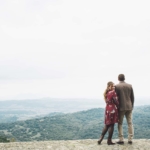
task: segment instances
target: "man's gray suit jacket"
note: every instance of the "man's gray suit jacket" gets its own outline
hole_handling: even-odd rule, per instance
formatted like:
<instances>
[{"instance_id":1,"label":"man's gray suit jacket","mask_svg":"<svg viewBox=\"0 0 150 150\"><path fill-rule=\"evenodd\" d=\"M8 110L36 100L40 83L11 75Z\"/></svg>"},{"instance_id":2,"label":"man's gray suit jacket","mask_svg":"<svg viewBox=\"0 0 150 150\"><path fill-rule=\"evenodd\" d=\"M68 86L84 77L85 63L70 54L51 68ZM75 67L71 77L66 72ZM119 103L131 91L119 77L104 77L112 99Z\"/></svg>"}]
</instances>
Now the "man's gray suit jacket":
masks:
<instances>
[{"instance_id":1,"label":"man's gray suit jacket","mask_svg":"<svg viewBox=\"0 0 150 150\"><path fill-rule=\"evenodd\" d=\"M118 85L117 83L115 86L115 90L118 97L119 103L119 110L122 111L128 110L132 110L134 105L134 94L133 90L132 85L127 83L123 81L120 81Z\"/></svg>"}]
</instances>

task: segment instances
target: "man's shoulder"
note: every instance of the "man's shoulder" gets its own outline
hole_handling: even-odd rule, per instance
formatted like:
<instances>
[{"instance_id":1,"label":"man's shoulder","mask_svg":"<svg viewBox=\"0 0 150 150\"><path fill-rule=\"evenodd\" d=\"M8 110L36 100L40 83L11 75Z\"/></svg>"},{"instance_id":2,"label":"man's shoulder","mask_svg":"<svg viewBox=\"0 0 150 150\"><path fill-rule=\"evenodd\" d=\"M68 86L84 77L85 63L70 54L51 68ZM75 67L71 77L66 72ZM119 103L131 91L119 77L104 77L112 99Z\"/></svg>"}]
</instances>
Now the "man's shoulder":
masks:
<instances>
[{"instance_id":1,"label":"man's shoulder","mask_svg":"<svg viewBox=\"0 0 150 150\"><path fill-rule=\"evenodd\" d=\"M126 85L131 86L133 85L130 84L125 82Z\"/></svg>"},{"instance_id":2,"label":"man's shoulder","mask_svg":"<svg viewBox=\"0 0 150 150\"><path fill-rule=\"evenodd\" d=\"M120 82L114 86L117 86L115 87L127 86L131 86L132 88L132 85L128 83L124 82Z\"/></svg>"}]
</instances>

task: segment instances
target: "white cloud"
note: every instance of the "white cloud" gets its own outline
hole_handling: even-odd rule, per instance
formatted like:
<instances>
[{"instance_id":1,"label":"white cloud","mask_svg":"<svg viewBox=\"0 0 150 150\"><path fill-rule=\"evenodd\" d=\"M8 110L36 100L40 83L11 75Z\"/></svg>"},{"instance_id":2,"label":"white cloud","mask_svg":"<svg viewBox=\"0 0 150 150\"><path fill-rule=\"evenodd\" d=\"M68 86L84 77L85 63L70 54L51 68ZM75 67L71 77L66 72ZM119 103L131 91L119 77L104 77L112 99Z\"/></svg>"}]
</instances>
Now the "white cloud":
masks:
<instances>
[{"instance_id":1,"label":"white cloud","mask_svg":"<svg viewBox=\"0 0 150 150\"><path fill-rule=\"evenodd\" d=\"M63 0L46 0L42 1L38 0L12 0L8 0L6 1L0 2L0 15L1 19L0 32L1 32L0 37L1 42L0 49L0 68L1 72L0 77L0 91L1 89L0 99L31 97L43 97L47 96L52 97L95 97L100 98L106 85L107 81L112 80L117 83L117 77L119 73L124 73L127 77L127 81L133 83L137 95L145 95L145 90L142 90L138 87L148 87L146 81L150 74L147 68L150 66L149 56L150 58L149 50L150 32L149 27L150 25L148 1L109 1L100 1L96 0L92 1L78 0L75 1ZM146 96L150 96L148 91Z\"/></svg>"}]
</instances>

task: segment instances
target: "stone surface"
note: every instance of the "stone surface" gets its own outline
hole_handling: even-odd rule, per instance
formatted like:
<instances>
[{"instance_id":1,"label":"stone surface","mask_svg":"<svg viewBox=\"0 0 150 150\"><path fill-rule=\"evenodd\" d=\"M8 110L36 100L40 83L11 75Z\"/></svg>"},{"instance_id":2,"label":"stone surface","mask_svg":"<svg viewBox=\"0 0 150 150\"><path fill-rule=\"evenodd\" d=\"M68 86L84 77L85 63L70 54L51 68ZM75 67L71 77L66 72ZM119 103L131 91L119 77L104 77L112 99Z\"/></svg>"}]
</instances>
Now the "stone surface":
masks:
<instances>
[{"instance_id":1,"label":"stone surface","mask_svg":"<svg viewBox=\"0 0 150 150\"><path fill-rule=\"evenodd\" d=\"M128 144L128 142L126 139L124 145L120 145L116 144L112 146L113 145L107 145L106 140L103 140L101 145L99 145L97 144L97 140L89 139L85 140L74 140L62 141L64 140L58 141L46 141L28 142L20 142L4 143L0 143L0 150L150 150L150 139L143 139L133 140L133 144L132 145ZM113 142L117 141L118 140L113 140Z\"/></svg>"}]
</instances>

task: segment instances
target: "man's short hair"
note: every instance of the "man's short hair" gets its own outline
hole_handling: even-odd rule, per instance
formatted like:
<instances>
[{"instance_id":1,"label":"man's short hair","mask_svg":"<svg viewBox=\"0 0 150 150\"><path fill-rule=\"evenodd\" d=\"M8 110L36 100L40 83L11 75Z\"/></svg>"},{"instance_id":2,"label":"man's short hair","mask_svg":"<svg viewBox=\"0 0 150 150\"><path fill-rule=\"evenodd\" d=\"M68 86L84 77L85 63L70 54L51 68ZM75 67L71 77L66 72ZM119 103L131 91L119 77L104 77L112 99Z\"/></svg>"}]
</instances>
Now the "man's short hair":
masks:
<instances>
[{"instance_id":1,"label":"man's short hair","mask_svg":"<svg viewBox=\"0 0 150 150\"><path fill-rule=\"evenodd\" d=\"M119 82L120 81L124 81L125 79L125 78L124 74L119 74L118 77Z\"/></svg>"}]
</instances>

